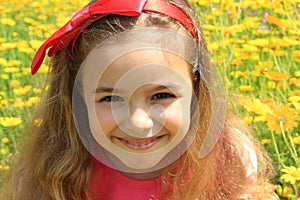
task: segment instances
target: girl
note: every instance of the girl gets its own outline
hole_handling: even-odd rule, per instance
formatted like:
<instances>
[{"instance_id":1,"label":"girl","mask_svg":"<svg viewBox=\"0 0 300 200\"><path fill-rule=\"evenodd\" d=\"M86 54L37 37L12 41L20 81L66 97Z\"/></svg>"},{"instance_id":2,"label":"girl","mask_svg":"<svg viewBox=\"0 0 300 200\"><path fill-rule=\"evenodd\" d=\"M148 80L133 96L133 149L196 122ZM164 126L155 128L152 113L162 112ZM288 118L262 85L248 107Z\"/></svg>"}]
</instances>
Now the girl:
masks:
<instances>
[{"instance_id":1,"label":"girl","mask_svg":"<svg viewBox=\"0 0 300 200\"><path fill-rule=\"evenodd\" d=\"M28 131L27 140L17 162L11 171L3 199L99 199L103 200L154 199L277 199L269 180L272 176L271 163L267 155L242 122L226 109L223 88L219 83L213 67L209 63L204 39L192 7L184 0L101 0L92 2L76 14L69 22L50 37L39 49L32 63L32 74L36 73L44 58L46 50L50 48L48 55L52 56L51 63L51 70L48 81L49 89L35 117L44 119L38 127L33 124Z\"/></svg>"}]
</instances>

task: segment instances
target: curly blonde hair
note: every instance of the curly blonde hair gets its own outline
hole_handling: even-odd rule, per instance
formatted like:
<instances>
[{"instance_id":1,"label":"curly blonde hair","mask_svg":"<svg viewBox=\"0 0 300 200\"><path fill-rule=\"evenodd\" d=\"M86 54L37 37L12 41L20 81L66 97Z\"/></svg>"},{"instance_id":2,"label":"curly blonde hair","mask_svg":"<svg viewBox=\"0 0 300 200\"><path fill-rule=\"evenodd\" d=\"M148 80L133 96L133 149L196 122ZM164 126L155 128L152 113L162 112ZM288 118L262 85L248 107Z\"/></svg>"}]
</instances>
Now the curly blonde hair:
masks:
<instances>
[{"instance_id":1,"label":"curly blonde hair","mask_svg":"<svg viewBox=\"0 0 300 200\"><path fill-rule=\"evenodd\" d=\"M138 27L159 27L177 30L186 30L183 26L168 17L153 13L144 13L138 17L130 17L111 15L99 19L82 32L77 41L72 54L71 45L55 54L51 60L51 71L47 80L48 91L33 118L42 118L43 122L37 127L33 122L28 129L25 143L22 148L16 162L10 171L2 199L11 200L29 199L34 200L59 200L82 199L84 194L90 199L94 199L90 184L93 174L92 157L83 145L77 133L72 114L72 92L75 79L80 66L90 51L98 44L107 38L123 31ZM244 123L228 110L225 122L225 126L218 141L210 153L205 158L199 158L199 150L208 128L208 120L199 121L198 133L190 148L176 161L162 171L163 188L162 199L178 199L182 200L201 199L277 199L272 185L268 182L273 176L272 163L266 152L261 146L258 141L253 138L251 132ZM194 80L194 91L201 99L198 106L203 120L211 117L210 109L211 101L208 89L197 71L193 72ZM174 4L185 12L193 21L199 35L202 51L207 48L195 13L189 3L184 0L169 1ZM244 160L241 155L245 152L245 142L257 153L258 170L255 178L247 176L247 170L250 160ZM182 190L182 181L191 168L193 171L193 176ZM205 67L210 68L208 58L204 59ZM174 187L172 191L168 188L171 183Z\"/></svg>"}]
</instances>

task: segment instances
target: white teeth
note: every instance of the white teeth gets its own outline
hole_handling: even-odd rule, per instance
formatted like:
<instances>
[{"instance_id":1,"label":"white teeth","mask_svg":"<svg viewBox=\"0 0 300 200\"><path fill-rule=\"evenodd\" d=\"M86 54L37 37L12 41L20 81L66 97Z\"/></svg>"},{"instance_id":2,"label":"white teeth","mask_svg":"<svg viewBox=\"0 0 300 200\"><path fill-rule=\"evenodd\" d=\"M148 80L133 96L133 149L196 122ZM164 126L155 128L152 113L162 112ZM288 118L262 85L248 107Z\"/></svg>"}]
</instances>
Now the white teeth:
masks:
<instances>
[{"instance_id":1,"label":"white teeth","mask_svg":"<svg viewBox=\"0 0 300 200\"><path fill-rule=\"evenodd\" d=\"M154 138L156 139L153 139L145 143L141 143L137 144L136 143L132 143L132 141L129 141L122 139L119 140L128 147L135 150L142 150L147 149L153 146L158 142L159 138Z\"/></svg>"}]
</instances>

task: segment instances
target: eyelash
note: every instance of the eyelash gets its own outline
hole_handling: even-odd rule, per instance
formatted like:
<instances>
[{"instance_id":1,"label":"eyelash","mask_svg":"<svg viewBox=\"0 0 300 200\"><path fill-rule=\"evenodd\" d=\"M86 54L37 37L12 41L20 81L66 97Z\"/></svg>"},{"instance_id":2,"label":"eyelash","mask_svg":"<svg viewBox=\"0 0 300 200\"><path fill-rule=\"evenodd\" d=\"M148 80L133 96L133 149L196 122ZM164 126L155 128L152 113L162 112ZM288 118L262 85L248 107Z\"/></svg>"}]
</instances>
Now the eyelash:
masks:
<instances>
[{"instance_id":1,"label":"eyelash","mask_svg":"<svg viewBox=\"0 0 300 200\"><path fill-rule=\"evenodd\" d=\"M163 92L155 94L151 97L151 101L162 101L173 98L175 98L177 97L173 94L166 92ZM111 96L106 96L100 99L98 102L120 102L125 100L122 97L114 95L109 95Z\"/></svg>"},{"instance_id":2,"label":"eyelash","mask_svg":"<svg viewBox=\"0 0 300 200\"><path fill-rule=\"evenodd\" d=\"M166 92L161 92L163 93L158 93L152 96L151 100L154 101L161 101L172 98L176 98L177 97L173 94Z\"/></svg>"},{"instance_id":3,"label":"eyelash","mask_svg":"<svg viewBox=\"0 0 300 200\"><path fill-rule=\"evenodd\" d=\"M117 102L124 101L124 99L122 97L118 96L110 95L112 96L106 96L100 99L99 102Z\"/></svg>"}]
</instances>

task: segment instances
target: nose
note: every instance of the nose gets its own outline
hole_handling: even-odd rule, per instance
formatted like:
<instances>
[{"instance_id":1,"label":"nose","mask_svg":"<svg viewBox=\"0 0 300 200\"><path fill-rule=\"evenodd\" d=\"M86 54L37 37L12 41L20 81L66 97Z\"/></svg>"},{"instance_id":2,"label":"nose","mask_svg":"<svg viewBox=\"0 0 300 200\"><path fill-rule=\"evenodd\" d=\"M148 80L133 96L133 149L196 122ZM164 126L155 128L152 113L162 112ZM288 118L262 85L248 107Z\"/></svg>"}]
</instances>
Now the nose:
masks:
<instances>
[{"instance_id":1,"label":"nose","mask_svg":"<svg viewBox=\"0 0 300 200\"><path fill-rule=\"evenodd\" d=\"M149 137L152 131L151 130L153 127L153 121L149 113L149 109L148 109L145 107L141 106L138 106L134 105L136 106L131 106L131 108L129 110L129 115L125 122L124 126L126 134L127 134L131 136L140 138Z\"/></svg>"},{"instance_id":2,"label":"nose","mask_svg":"<svg viewBox=\"0 0 300 200\"><path fill-rule=\"evenodd\" d=\"M153 127L153 122L147 111L143 109L139 108L137 108L132 112L130 118L131 118L130 122L131 121L133 126L142 129L148 129Z\"/></svg>"}]
</instances>

